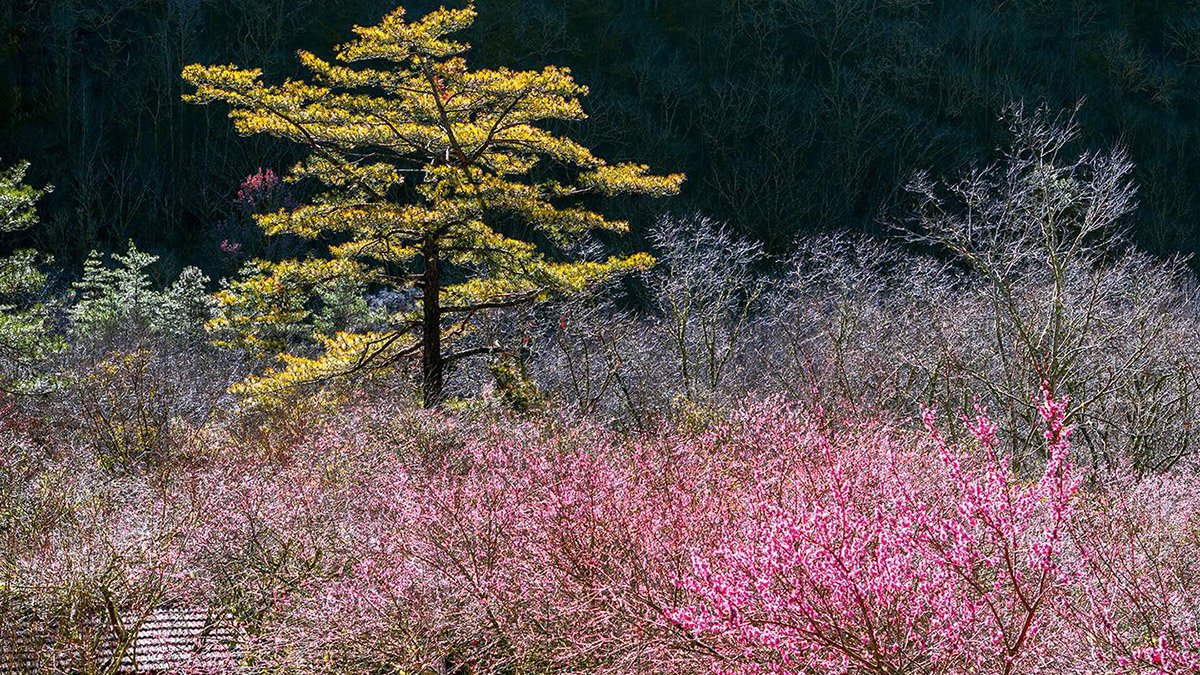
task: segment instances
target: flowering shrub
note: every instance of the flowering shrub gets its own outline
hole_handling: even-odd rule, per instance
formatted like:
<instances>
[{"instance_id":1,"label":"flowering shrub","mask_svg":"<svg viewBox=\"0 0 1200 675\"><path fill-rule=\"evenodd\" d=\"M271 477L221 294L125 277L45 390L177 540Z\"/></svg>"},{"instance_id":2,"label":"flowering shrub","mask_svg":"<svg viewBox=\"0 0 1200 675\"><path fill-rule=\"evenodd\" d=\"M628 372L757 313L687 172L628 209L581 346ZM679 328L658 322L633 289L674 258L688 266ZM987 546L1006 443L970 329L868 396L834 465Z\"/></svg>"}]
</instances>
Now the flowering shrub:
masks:
<instances>
[{"instance_id":1,"label":"flowering shrub","mask_svg":"<svg viewBox=\"0 0 1200 675\"><path fill-rule=\"evenodd\" d=\"M655 433L631 439L588 427L489 422L429 414L389 421L379 411L361 412L318 435L292 461L324 479L280 481L279 488L310 490L302 510L326 520L301 531L321 542L320 568L270 601L254 651L259 659L308 672L441 668L442 672L891 673L1051 673L1102 667L1113 673L1191 673L1196 664L1197 547L1180 486L1166 492L1148 483L1081 488L1082 478L1070 461L1066 403L1044 391L1038 403L1047 462L1034 479L1013 474L992 422L982 415L968 423L969 443L949 442L926 412L922 432L910 432L878 420L856 421L769 401L750 407L702 431ZM1157 555L1131 552L1152 545Z\"/></svg>"},{"instance_id":2,"label":"flowering shrub","mask_svg":"<svg viewBox=\"0 0 1200 675\"><path fill-rule=\"evenodd\" d=\"M700 431L652 433L631 439L583 426L486 421L434 413L396 415L381 409L358 410L300 445L279 477L255 492L273 515L250 528L244 515L262 512L234 499L242 533L226 541L270 541L295 558L249 566L288 571L269 593L261 593L256 658L306 672L439 668L444 672L889 673L1060 672L1102 664L1114 672L1186 672L1193 662L1198 586L1185 574L1197 547L1173 534L1176 583L1154 593L1118 564L1113 542L1089 522L1119 522L1100 501L1140 493L1146 486L1115 486L1087 495L1070 460L1066 404L1044 392L1038 404L1048 461L1034 480L1013 474L992 422L982 415L968 423L970 443L949 442L925 413L925 430L913 433L878 420L855 421L767 400ZM1138 511L1164 533L1179 533L1184 511ZM1142 575L1165 572L1155 557L1136 558ZM1161 601L1153 619L1136 611L1147 600ZM215 560L236 560L227 545ZM1104 594L1129 596L1124 606Z\"/></svg>"},{"instance_id":3,"label":"flowering shrub","mask_svg":"<svg viewBox=\"0 0 1200 675\"><path fill-rule=\"evenodd\" d=\"M1112 478L1104 490L1096 494L1080 515L1074 536L1081 552L1080 583L1082 590L1077 616L1083 633L1081 640L1092 647L1094 659L1112 671L1124 673L1200 673L1200 501L1200 483L1195 475L1184 474L1133 481L1119 476Z\"/></svg>"},{"instance_id":4,"label":"flowering shrub","mask_svg":"<svg viewBox=\"0 0 1200 675\"><path fill-rule=\"evenodd\" d=\"M17 666L11 659L34 654L38 661L20 672L49 673L116 673L119 661L127 660L138 631L159 606L187 601L195 583L194 569L186 556L187 542L199 535L193 512L171 509L170 491L147 480L95 470L102 461L84 447L69 445L47 446L17 429L0 429L0 579L0 663Z\"/></svg>"},{"instance_id":5,"label":"flowering shrub","mask_svg":"<svg viewBox=\"0 0 1200 675\"><path fill-rule=\"evenodd\" d=\"M680 625L732 645L743 656L720 672L756 673L803 672L840 673L957 672L1025 672L1034 664L1058 672L1065 665L1053 639L1067 596L1061 591L1070 580L1065 531L1073 510L1078 481L1068 460L1070 428L1064 425L1065 404L1045 394L1039 408L1045 422L1049 460L1041 479L1024 483L1010 473L1010 459L998 453L995 425L982 415L969 426L979 450L972 455L948 444L925 412L926 437L908 445L885 433L850 444L818 437L819 456L800 480L788 480L781 500L776 490L749 489L746 497L758 504L753 517L735 527L731 540L695 560L692 572L682 583L699 601L670 613Z\"/></svg>"},{"instance_id":6,"label":"flowering shrub","mask_svg":"<svg viewBox=\"0 0 1200 675\"><path fill-rule=\"evenodd\" d=\"M657 443L628 446L602 432L588 429L558 434L534 426L457 422L437 414L423 414L403 420L411 438L441 439L436 448L417 443L380 450L381 439L330 429L299 451L299 465L337 466L336 475L322 489L353 496L334 514L324 510L334 536L324 540L324 567L273 608L255 649L263 660L279 660L301 671L357 672L388 667L417 670L436 664L489 671L506 667L539 671L640 672L666 659L661 648L677 632L660 613L679 594L670 581L683 570L679 551L706 526L716 524L720 505L707 502L704 489L687 490L702 474L692 461ZM313 484L289 479L281 487Z\"/></svg>"},{"instance_id":7,"label":"flowering shrub","mask_svg":"<svg viewBox=\"0 0 1200 675\"><path fill-rule=\"evenodd\" d=\"M290 192L282 179L271 169L265 169L259 168L258 172L247 176L239 187L235 201L239 208L248 214L260 214L275 211L281 208L293 208L295 204Z\"/></svg>"},{"instance_id":8,"label":"flowering shrub","mask_svg":"<svg viewBox=\"0 0 1200 675\"><path fill-rule=\"evenodd\" d=\"M112 631L94 611L106 602L132 620L165 603L231 610L245 628L241 659L261 672L622 673L1086 673L1195 673L1200 652L1200 574L1196 479L1184 474L1147 479L1082 476L1068 459L1070 435L1065 403L1044 392L1037 402L1047 460L1035 476L1016 475L986 415L967 422L963 440L936 426L931 411L914 430L880 419L767 400L684 430L668 426L629 437L573 420L518 421L488 414L416 411L395 405L356 403L282 451L232 437L208 439L209 448L145 473L111 474L89 468L86 452L28 449L1 461L0 531L6 531L7 607L92 608L96 640Z\"/></svg>"},{"instance_id":9,"label":"flowering shrub","mask_svg":"<svg viewBox=\"0 0 1200 675\"><path fill-rule=\"evenodd\" d=\"M949 445L925 411L925 436L904 442L890 431L874 438L817 438L820 455L797 481L747 490L751 517L734 525L729 540L694 557L691 571L680 582L696 599L667 613L680 626L719 645L721 655L710 663L716 673L1059 673L1063 672L1194 673L1200 666L1200 547L1195 477L1116 480L1081 494L1081 478L1069 460L1071 427L1065 424L1066 400L1055 400L1044 386L1038 406L1048 460L1040 476L1032 480L1012 473L1013 458L998 453L996 426L983 414L968 424L973 446Z\"/></svg>"},{"instance_id":10,"label":"flowering shrub","mask_svg":"<svg viewBox=\"0 0 1200 675\"><path fill-rule=\"evenodd\" d=\"M207 235L207 249L211 256L210 263L221 272L218 276L232 278L245 263L258 258L272 258L281 254L292 255L304 249L302 242L293 238L282 237L266 238L256 223L256 217L294 208L298 205L291 185L272 169L259 168L256 172L246 176L238 185L226 216L213 224Z\"/></svg>"}]
</instances>

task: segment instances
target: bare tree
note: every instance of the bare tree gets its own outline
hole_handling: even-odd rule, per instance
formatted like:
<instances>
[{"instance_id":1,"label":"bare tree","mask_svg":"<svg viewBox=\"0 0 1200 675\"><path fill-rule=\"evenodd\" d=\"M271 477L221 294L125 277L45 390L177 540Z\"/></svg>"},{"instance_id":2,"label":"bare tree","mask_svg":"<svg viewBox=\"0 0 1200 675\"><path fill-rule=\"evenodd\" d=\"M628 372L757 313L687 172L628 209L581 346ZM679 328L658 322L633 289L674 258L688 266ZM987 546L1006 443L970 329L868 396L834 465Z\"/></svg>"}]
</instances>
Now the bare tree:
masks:
<instances>
[{"instance_id":1,"label":"bare tree","mask_svg":"<svg viewBox=\"0 0 1200 675\"><path fill-rule=\"evenodd\" d=\"M659 252L659 268L650 281L654 305L661 320L660 329L673 348L677 373L684 393L690 396L715 393L723 382L756 317L767 283L758 268L767 258L758 243L736 237L726 226L700 216L685 219L664 218L650 236Z\"/></svg>"}]
</instances>

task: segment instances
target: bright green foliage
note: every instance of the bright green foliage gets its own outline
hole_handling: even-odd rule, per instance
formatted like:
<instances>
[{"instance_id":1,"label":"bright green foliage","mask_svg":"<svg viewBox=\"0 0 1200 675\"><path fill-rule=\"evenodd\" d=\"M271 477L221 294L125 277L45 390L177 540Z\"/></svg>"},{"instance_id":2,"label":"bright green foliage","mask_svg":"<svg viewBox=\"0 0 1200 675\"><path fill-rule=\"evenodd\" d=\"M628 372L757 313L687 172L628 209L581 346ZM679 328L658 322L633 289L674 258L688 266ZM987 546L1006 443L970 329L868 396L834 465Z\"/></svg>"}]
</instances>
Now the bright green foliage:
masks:
<instances>
[{"instance_id":1,"label":"bright green foliage","mask_svg":"<svg viewBox=\"0 0 1200 675\"><path fill-rule=\"evenodd\" d=\"M395 311L374 331L346 331L319 338L324 350L315 359L282 354L283 367L242 385L244 392L264 395L289 386L392 365L403 357L421 354L424 399L431 406L443 398L443 370L455 360L496 349L480 347L443 352L443 336L449 341L469 331L469 319L477 312L538 301L551 295L576 292L619 274L647 268L653 260L644 254L598 261L562 262L548 256L543 245L505 235L506 224L537 233L539 241L561 245L590 230L626 231L627 223L607 219L579 202L585 194L674 195L684 178L680 175L654 176L641 164L608 164L581 145L542 126L546 122L576 122L586 118L579 99L588 93L565 68L547 67L540 71L470 70L463 56L469 47L451 36L474 22L475 10L440 9L410 23L399 8L373 27L355 27L357 38L335 49L335 63L301 51L300 61L312 74L312 82L290 80L276 86L262 83L260 70L228 66L187 66L182 76L197 88L186 100L197 103L224 102L232 106L231 118L241 134L267 134L306 145L312 153L294 168L289 180L309 179L323 188L310 204L257 217L267 235L289 234L332 243L322 258L255 263L250 274L221 293L224 314L216 327L241 329L253 347L279 346L274 340L307 317L309 293L337 279L396 290L419 289L419 306Z\"/></svg>"},{"instance_id":2,"label":"bright green foliage","mask_svg":"<svg viewBox=\"0 0 1200 675\"><path fill-rule=\"evenodd\" d=\"M79 338L97 339L128 331L180 337L195 337L203 334L205 324L212 318L215 303L204 287L210 281L196 268L185 268L175 282L161 290L157 290L148 272L159 257L138 250L131 241L127 253L111 255L111 265L106 265L99 254L93 251L86 260L82 278L74 284L77 300L68 312L72 330Z\"/></svg>"},{"instance_id":3,"label":"bright green foliage","mask_svg":"<svg viewBox=\"0 0 1200 675\"><path fill-rule=\"evenodd\" d=\"M46 284L46 277L38 268L39 263L49 262L26 250L0 260L0 389L7 391L30 391L44 383L44 375L37 366L64 344L52 334L48 324L48 309L39 297ZM23 162L0 172L0 232L11 232L31 227L37 223L36 202L51 188L38 189L23 183L29 163Z\"/></svg>"}]
</instances>

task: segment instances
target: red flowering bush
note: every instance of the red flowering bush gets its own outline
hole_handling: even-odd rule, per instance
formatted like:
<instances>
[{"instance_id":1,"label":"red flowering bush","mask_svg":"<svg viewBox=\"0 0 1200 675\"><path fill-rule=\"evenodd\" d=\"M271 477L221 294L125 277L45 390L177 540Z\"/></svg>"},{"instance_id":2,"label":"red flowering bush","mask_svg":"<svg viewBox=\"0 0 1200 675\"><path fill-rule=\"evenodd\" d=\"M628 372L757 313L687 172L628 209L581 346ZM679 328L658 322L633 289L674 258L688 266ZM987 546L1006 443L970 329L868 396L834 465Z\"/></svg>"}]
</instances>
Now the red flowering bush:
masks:
<instances>
[{"instance_id":1,"label":"red flowering bush","mask_svg":"<svg viewBox=\"0 0 1200 675\"><path fill-rule=\"evenodd\" d=\"M247 213L252 214L266 213L281 208L292 208L294 203L286 185L281 178L271 169L265 169L259 168L258 172L247 176L239 187L236 197L236 204Z\"/></svg>"}]
</instances>

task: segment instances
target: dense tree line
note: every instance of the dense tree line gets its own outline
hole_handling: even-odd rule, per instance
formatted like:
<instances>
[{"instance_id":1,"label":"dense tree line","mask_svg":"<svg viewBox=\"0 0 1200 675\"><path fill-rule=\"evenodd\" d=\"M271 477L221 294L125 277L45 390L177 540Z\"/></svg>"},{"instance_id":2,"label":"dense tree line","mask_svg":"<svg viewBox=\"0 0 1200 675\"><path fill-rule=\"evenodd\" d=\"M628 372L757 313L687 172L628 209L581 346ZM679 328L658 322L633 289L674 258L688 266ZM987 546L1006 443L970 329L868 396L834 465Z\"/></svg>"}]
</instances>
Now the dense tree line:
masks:
<instances>
[{"instance_id":1,"label":"dense tree line","mask_svg":"<svg viewBox=\"0 0 1200 675\"><path fill-rule=\"evenodd\" d=\"M548 62L566 64L590 90L590 122L576 130L581 142L616 160L631 158L690 176L683 195L668 205L630 199L616 215L644 224L661 208L714 215L780 251L801 232L835 228L878 230L914 168L957 165L987 157L999 143L997 117L1006 102L1020 99L1062 108L1086 99L1080 119L1085 143L1127 145L1142 194L1134 228L1140 243L1155 251L1200 251L1192 223L1200 206L1200 123L1195 100L1200 69L1200 4L1184 0L569 0L480 0L481 20L467 36L480 66L536 67ZM234 215L236 185L260 167L285 169L297 151L269 139L238 139L218 112L184 105L181 67L193 62L257 65L275 77L297 75L294 52L304 47L318 52L346 38L349 24L369 25L393 7L389 0L326 3L298 0L246 3L227 0L15 0L0 7L0 158L36 158L30 181L58 188L42 204L44 227L20 236L65 261L79 263L91 248L120 249L129 238L163 257L167 271L192 263L219 274L221 225ZM408 7L418 15L437 5L423 0Z\"/></svg>"}]
</instances>

